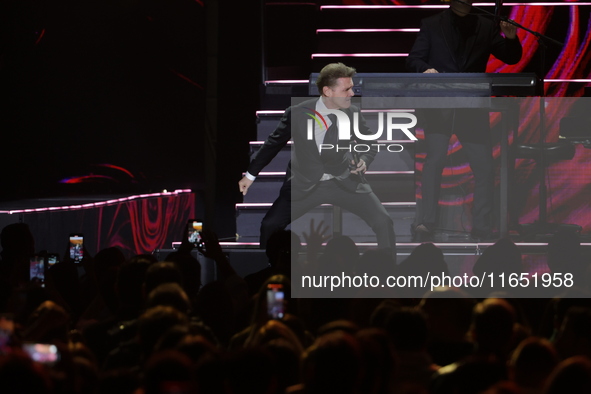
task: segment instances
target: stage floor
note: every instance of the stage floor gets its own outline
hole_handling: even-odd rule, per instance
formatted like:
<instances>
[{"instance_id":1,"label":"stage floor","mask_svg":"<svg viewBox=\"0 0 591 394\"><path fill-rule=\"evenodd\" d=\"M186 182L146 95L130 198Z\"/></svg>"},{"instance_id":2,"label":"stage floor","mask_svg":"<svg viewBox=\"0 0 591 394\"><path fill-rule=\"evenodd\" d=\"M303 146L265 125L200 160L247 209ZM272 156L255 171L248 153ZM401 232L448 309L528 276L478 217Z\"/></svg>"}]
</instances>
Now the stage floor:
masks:
<instances>
[{"instance_id":1,"label":"stage floor","mask_svg":"<svg viewBox=\"0 0 591 394\"><path fill-rule=\"evenodd\" d=\"M8 201L0 201L0 228L15 222L23 222L29 225L36 241L36 251L46 250L51 253L66 251L68 235L73 232L85 234L85 247L92 256L106 247L116 247L121 249L127 257L143 253L152 253L156 251L173 251L186 232L186 223L188 219L196 217L196 195L190 189L131 195L94 195ZM238 237L238 239L222 239L221 246L230 258L230 262L240 276L245 276L268 266L267 258L255 237ZM436 239L435 245L442 250L451 273L467 272L483 252L494 243L488 242L480 243L467 241L465 235L450 233L445 242ZM515 241L523 257L523 269L527 272L547 272L546 258L547 242L521 242ZM420 243L399 242L396 247L400 264ZM377 247L376 243L356 239L360 253ZM590 255L591 245L588 236L583 235L582 244L585 253Z\"/></svg>"}]
</instances>

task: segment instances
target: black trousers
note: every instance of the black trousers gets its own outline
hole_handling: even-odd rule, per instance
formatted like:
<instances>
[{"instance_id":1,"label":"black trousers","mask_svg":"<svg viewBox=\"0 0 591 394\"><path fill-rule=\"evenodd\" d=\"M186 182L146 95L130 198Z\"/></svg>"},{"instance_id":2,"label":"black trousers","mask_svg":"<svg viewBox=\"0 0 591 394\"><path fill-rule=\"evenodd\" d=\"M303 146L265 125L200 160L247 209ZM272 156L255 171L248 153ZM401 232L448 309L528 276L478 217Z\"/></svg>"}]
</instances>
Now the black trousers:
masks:
<instances>
[{"instance_id":1,"label":"black trousers","mask_svg":"<svg viewBox=\"0 0 591 394\"><path fill-rule=\"evenodd\" d=\"M420 113L421 124L425 133L426 155L421 181L422 187L422 204L415 220L416 224L424 223L433 224L437 223L438 215L438 207L443 170L446 162L449 141L452 134L457 136L467 157L474 176L474 199L472 212L473 220L472 230L480 232L489 232L492 228L491 216L493 211L494 197L494 172L489 117L488 111L481 109L452 109L450 110L425 110Z\"/></svg>"},{"instance_id":2,"label":"black trousers","mask_svg":"<svg viewBox=\"0 0 591 394\"><path fill-rule=\"evenodd\" d=\"M291 190L288 184L284 185L279 196L263 219L261 226L261 247L265 247L268 239L275 231L286 228L290 223L321 204L331 204L336 205L355 214L365 221L372 229L376 235L379 248L391 248L393 258L396 256L396 240L392 220L384 207L374 193L355 193L342 188L337 180L320 181L312 190L301 198L292 199Z\"/></svg>"}]
</instances>

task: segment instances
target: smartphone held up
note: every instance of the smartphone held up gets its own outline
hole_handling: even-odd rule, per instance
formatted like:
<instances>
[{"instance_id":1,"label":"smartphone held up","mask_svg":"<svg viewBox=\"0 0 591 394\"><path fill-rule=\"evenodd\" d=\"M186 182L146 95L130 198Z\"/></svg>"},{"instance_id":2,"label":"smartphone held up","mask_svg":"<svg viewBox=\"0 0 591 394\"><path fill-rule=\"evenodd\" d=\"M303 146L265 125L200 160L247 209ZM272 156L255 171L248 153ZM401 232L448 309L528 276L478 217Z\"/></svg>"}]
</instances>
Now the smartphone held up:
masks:
<instances>
[{"instance_id":1,"label":"smartphone held up","mask_svg":"<svg viewBox=\"0 0 591 394\"><path fill-rule=\"evenodd\" d=\"M74 233L69 235L69 256L71 260L75 263L79 263L83 260L84 254L84 238L82 234Z\"/></svg>"},{"instance_id":2,"label":"smartphone held up","mask_svg":"<svg viewBox=\"0 0 591 394\"><path fill-rule=\"evenodd\" d=\"M187 236L188 242L192 244L196 247L201 250L203 247L202 230L203 232L203 222L198 219L189 219L187 226Z\"/></svg>"},{"instance_id":3,"label":"smartphone held up","mask_svg":"<svg viewBox=\"0 0 591 394\"><path fill-rule=\"evenodd\" d=\"M267 285L267 314L270 319L283 319L285 312L285 294L284 289L282 284L272 283Z\"/></svg>"}]
</instances>

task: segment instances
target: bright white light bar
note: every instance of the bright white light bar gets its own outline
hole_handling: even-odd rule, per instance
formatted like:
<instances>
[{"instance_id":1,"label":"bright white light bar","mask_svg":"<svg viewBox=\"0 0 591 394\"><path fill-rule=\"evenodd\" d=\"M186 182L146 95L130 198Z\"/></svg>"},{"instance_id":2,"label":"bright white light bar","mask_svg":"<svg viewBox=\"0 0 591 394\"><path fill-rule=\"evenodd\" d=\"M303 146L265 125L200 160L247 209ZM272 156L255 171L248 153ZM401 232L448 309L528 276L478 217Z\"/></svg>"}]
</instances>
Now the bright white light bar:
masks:
<instances>
[{"instance_id":1,"label":"bright white light bar","mask_svg":"<svg viewBox=\"0 0 591 394\"><path fill-rule=\"evenodd\" d=\"M311 55L312 59L316 58L335 57L407 57L409 53L347 53L316 53Z\"/></svg>"},{"instance_id":2,"label":"bright white light bar","mask_svg":"<svg viewBox=\"0 0 591 394\"><path fill-rule=\"evenodd\" d=\"M414 171L368 171L364 174L369 175L385 174L390 175L407 175L414 174ZM259 172L258 176L285 176L286 172Z\"/></svg>"},{"instance_id":3,"label":"bright white light bar","mask_svg":"<svg viewBox=\"0 0 591 394\"><path fill-rule=\"evenodd\" d=\"M591 83L591 79L545 79L544 82L576 82L587 83Z\"/></svg>"},{"instance_id":4,"label":"bright white light bar","mask_svg":"<svg viewBox=\"0 0 591 394\"><path fill-rule=\"evenodd\" d=\"M287 174L284 172L259 172L259 176L284 176Z\"/></svg>"},{"instance_id":5,"label":"bright white light bar","mask_svg":"<svg viewBox=\"0 0 591 394\"><path fill-rule=\"evenodd\" d=\"M378 174L385 175L412 175L416 172L412 171L366 171L365 174L368 175L380 175Z\"/></svg>"},{"instance_id":6,"label":"bright white light bar","mask_svg":"<svg viewBox=\"0 0 591 394\"><path fill-rule=\"evenodd\" d=\"M310 82L307 80L268 80L270 81L265 81L265 84L269 84L273 83L278 84L295 84L299 83L304 84Z\"/></svg>"},{"instance_id":7,"label":"bright white light bar","mask_svg":"<svg viewBox=\"0 0 591 394\"><path fill-rule=\"evenodd\" d=\"M258 110L257 112L256 110L256 115L271 115L282 114L286 111L284 110Z\"/></svg>"},{"instance_id":8,"label":"bright white light bar","mask_svg":"<svg viewBox=\"0 0 591 394\"><path fill-rule=\"evenodd\" d=\"M378 140L377 143L381 143L385 144L385 143L406 144L413 144L417 141L411 140ZM250 141L249 144L255 146L259 145L263 145L265 141ZM293 140L292 142L291 140L286 143L289 145L293 145Z\"/></svg>"},{"instance_id":9,"label":"bright white light bar","mask_svg":"<svg viewBox=\"0 0 591 394\"><path fill-rule=\"evenodd\" d=\"M238 203L234 205L237 208L260 208L271 207L273 203ZM396 207L412 207L416 206L416 202L384 202L381 204L385 206ZM328 207L333 206L331 204L322 204L319 206Z\"/></svg>"},{"instance_id":10,"label":"bright white light bar","mask_svg":"<svg viewBox=\"0 0 591 394\"><path fill-rule=\"evenodd\" d=\"M251 141L250 140L249 145L263 145L265 141ZM291 140L287 142L288 145L292 145L293 144L293 140L292 142Z\"/></svg>"},{"instance_id":11,"label":"bright white light bar","mask_svg":"<svg viewBox=\"0 0 591 394\"><path fill-rule=\"evenodd\" d=\"M224 247L225 246L258 246L260 245L259 242L219 242L220 246Z\"/></svg>"},{"instance_id":12,"label":"bright white light bar","mask_svg":"<svg viewBox=\"0 0 591 394\"><path fill-rule=\"evenodd\" d=\"M435 9L448 8L450 5L339 5L327 5L319 7L321 11L325 9L378 9L411 8Z\"/></svg>"},{"instance_id":13,"label":"bright white light bar","mask_svg":"<svg viewBox=\"0 0 591 394\"><path fill-rule=\"evenodd\" d=\"M407 9L405 8L412 9L412 8L419 9L437 9L448 8L449 4L444 4L442 5L329 5L321 6L319 10L330 9ZM535 2L531 3L523 2L513 2L511 3L504 3L503 6L586 6L591 5L589 2ZM474 6L485 7L494 7L496 3L489 3L483 2L481 3L473 3Z\"/></svg>"},{"instance_id":14,"label":"bright white light bar","mask_svg":"<svg viewBox=\"0 0 591 394\"><path fill-rule=\"evenodd\" d=\"M591 79L545 79L544 82L570 82L591 83ZM261 110L256 112L257 115L281 114L284 113L284 110ZM280 80L276 81L268 81L266 82L283 83L293 83L289 80ZM362 112L384 112L384 110L362 110ZM298 80L297 84L298 83L306 84L309 83L309 80ZM392 109L391 112L400 111L409 112L409 110L398 110ZM327 55L336 56L340 54L324 54ZM401 58L402 56L408 56L408 54L399 54ZM381 56L382 54L376 54ZM317 54L313 54L313 56Z\"/></svg>"},{"instance_id":15,"label":"bright white light bar","mask_svg":"<svg viewBox=\"0 0 591 394\"><path fill-rule=\"evenodd\" d=\"M364 113L374 113L393 112L397 112L395 113L404 112L402 113L411 112L415 112L415 110L413 109L396 109L390 108L392 109L362 109L361 112Z\"/></svg>"},{"instance_id":16,"label":"bright white light bar","mask_svg":"<svg viewBox=\"0 0 591 394\"><path fill-rule=\"evenodd\" d=\"M516 2L512 3L504 3L503 6L530 6L528 5L535 6L587 6L591 5L591 2L543 2L525 3L521 3ZM494 6L494 3L480 3L483 5L487 5ZM479 3L474 3L475 7Z\"/></svg>"},{"instance_id":17,"label":"bright white light bar","mask_svg":"<svg viewBox=\"0 0 591 394\"><path fill-rule=\"evenodd\" d=\"M360 28L356 29L316 29L317 34L320 33L377 33L400 32L418 32L421 30L418 28L411 28L389 29L364 29Z\"/></svg>"},{"instance_id":18,"label":"bright white light bar","mask_svg":"<svg viewBox=\"0 0 591 394\"><path fill-rule=\"evenodd\" d=\"M434 245L443 250L460 247L468 249L472 249L478 245L492 245L492 243L478 243L480 244L472 243L434 243ZM239 246L259 246L259 242L219 242L220 246L234 247ZM546 247L548 243L518 243L520 242L514 244L519 247L526 247L533 246ZM398 242L397 245L400 248L413 248L420 245L420 243L412 243ZM356 243L357 246L377 247L377 243L366 243ZM182 242L172 242L173 249L179 248ZM591 243L581 243L582 246L591 246ZM304 242L302 245L306 245Z\"/></svg>"},{"instance_id":19,"label":"bright white light bar","mask_svg":"<svg viewBox=\"0 0 591 394\"><path fill-rule=\"evenodd\" d=\"M272 205L272 203L238 203L234 206L236 206L236 208L258 208L271 207Z\"/></svg>"},{"instance_id":20,"label":"bright white light bar","mask_svg":"<svg viewBox=\"0 0 591 394\"><path fill-rule=\"evenodd\" d=\"M131 201L137 199L174 196L186 193L192 193L191 189L178 189L171 192L152 193L148 194L134 195L126 197L102 201L77 205L68 205L52 207L31 208L15 210L0 210L0 214L36 213L50 211L65 211L87 209L111 205Z\"/></svg>"},{"instance_id":21,"label":"bright white light bar","mask_svg":"<svg viewBox=\"0 0 591 394\"><path fill-rule=\"evenodd\" d=\"M219 242L220 246L232 247L234 248L242 246L243 247L259 246L259 242ZM177 241L173 241L175 242L172 242L172 247L173 249L177 249L181 246L182 242Z\"/></svg>"}]
</instances>

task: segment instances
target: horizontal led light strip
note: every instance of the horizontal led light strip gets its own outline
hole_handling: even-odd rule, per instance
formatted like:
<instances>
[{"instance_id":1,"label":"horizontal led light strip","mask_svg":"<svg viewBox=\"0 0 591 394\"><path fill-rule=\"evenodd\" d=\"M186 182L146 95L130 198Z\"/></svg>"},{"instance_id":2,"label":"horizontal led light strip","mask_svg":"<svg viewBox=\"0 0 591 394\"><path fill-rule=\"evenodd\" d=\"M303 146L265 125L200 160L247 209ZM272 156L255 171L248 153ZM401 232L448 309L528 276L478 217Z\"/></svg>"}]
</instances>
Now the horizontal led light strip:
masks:
<instances>
[{"instance_id":1,"label":"horizontal led light strip","mask_svg":"<svg viewBox=\"0 0 591 394\"><path fill-rule=\"evenodd\" d=\"M591 79L544 79L544 82L549 83L564 82L591 83ZM286 111L282 110L264 110L262 111L256 111L256 115L265 115L282 114ZM301 82L302 83L309 83L309 79ZM371 110L362 110L362 112L372 112ZM378 110L374 110L373 112L378 112ZM408 109L403 111L408 112ZM269 80L264 83L270 82ZM383 110L379 110L379 111L383 112ZM280 81L276 83L281 83ZM284 83L289 83L288 81ZM337 55L339 54L334 54Z\"/></svg>"},{"instance_id":2,"label":"horizontal led light strip","mask_svg":"<svg viewBox=\"0 0 591 394\"><path fill-rule=\"evenodd\" d=\"M372 29L354 28L349 29L317 29L316 31L317 35L319 33L378 33L399 32L418 32L421 30L418 28L410 28L388 29Z\"/></svg>"},{"instance_id":3,"label":"horizontal led light strip","mask_svg":"<svg viewBox=\"0 0 591 394\"><path fill-rule=\"evenodd\" d=\"M504 3L503 6L587 6L591 5L591 2L545 2L523 3L518 2L514 3ZM490 6L494 6L494 3L474 3L475 6L482 5Z\"/></svg>"},{"instance_id":4,"label":"horizontal led light strip","mask_svg":"<svg viewBox=\"0 0 591 394\"><path fill-rule=\"evenodd\" d=\"M414 171L366 171L365 174L368 175L375 175L379 174L392 175L411 175L415 173ZM258 176L285 176L286 172L259 172Z\"/></svg>"},{"instance_id":5,"label":"horizontal led light strip","mask_svg":"<svg viewBox=\"0 0 591 394\"><path fill-rule=\"evenodd\" d=\"M250 140L249 145L262 145L266 142L264 141L251 141ZM288 145L292 145L293 144L293 140L292 142L291 140L287 142Z\"/></svg>"},{"instance_id":6,"label":"horizontal led light strip","mask_svg":"<svg viewBox=\"0 0 591 394\"><path fill-rule=\"evenodd\" d=\"M448 8L450 5L442 5L329 5L321 6L320 9L321 11L327 9L390 9L411 8L434 9Z\"/></svg>"},{"instance_id":7,"label":"horizontal led light strip","mask_svg":"<svg viewBox=\"0 0 591 394\"><path fill-rule=\"evenodd\" d=\"M371 113L392 112L414 112L414 109L389 109L371 110L367 109L369 110L361 110L362 113ZM258 110L257 112L256 110L256 115L281 115L286 111L284 110Z\"/></svg>"},{"instance_id":8,"label":"horizontal led light strip","mask_svg":"<svg viewBox=\"0 0 591 394\"><path fill-rule=\"evenodd\" d=\"M493 245L493 243L446 243L434 243L434 245L443 250L445 254L450 256L450 254L445 253L446 250L459 247L467 249L471 253L475 253L469 249L476 248L475 251L479 250L476 245ZM235 248L253 246L259 246L259 242L219 242L220 246L230 248ZM519 247L546 247L548 243L522 243L518 242L514 244ZM419 243L397 242L397 246L400 248L409 247L415 247L421 244ZM376 247L378 243L356 242L356 246L361 246ZM172 242L172 248L176 249L181 246L181 242ZM581 243L581 246L591 246L589 243ZM303 241L301 245L307 245ZM460 254L465 256L465 253Z\"/></svg>"},{"instance_id":9,"label":"horizontal led light strip","mask_svg":"<svg viewBox=\"0 0 591 394\"><path fill-rule=\"evenodd\" d=\"M408 9L439 9L448 8L450 4L444 4L442 5L329 5L321 6L319 10L330 9ZM532 3L522 2L514 2L512 3L504 3L503 6L586 6L591 5L591 2L536 2ZM485 6L494 7L496 3L473 3L473 5L483 7Z\"/></svg>"},{"instance_id":10,"label":"horizontal led light strip","mask_svg":"<svg viewBox=\"0 0 591 394\"><path fill-rule=\"evenodd\" d=\"M262 115L279 115L284 113L286 111L284 110L259 110L255 112L257 116Z\"/></svg>"},{"instance_id":11,"label":"horizontal led light strip","mask_svg":"<svg viewBox=\"0 0 591 394\"><path fill-rule=\"evenodd\" d=\"M270 81L265 81L265 84L304 84L310 82L307 80L268 80Z\"/></svg>"},{"instance_id":12,"label":"horizontal led light strip","mask_svg":"<svg viewBox=\"0 0 591 394\"><path fill-rule=\"evenodd\" d=\"M548 83L553 82L572 82L587 83L591 83L591 79L546 79L543 81Z\"/></svg>"},{"instance_id":13,"label":"horizontal led light strip","mask_svg":"<svg viewBox=\"0 0 591 394\"><path fill-rule=\"evenodd\" d=\"M409 53L348 53L350 54L344 53L315 53L311 55L312 59L316 58L339 57L407 57Z\"/></svg>"},{"instance_id":14,"label":"horizontal led light strip","mask_svg":"<svg viewBox=\"0 0 591 394\"><path fill-rule=\"evenodd\" d=\"M377 143L387 143L406 144L413 144L416 142L412 140L378 140ZM249 144L252 145L262 145L266 142L264 141L250 141ZM291 140L286 143L292 145L293 144L293 140L292 142Z\"/></svg>"},{"instance_id":15,"label":"horizontal led light strip","mask_svg":"<svg viewBox=\"0 0 591 394\"><path fill-rule=\"evenodd\" d=\"M235 204L236 208L260 208L271 207L273 203L239 203ZM383 202L382 205L392 207L412 207L416 206L416 202ZM321 204L320 206L325 207L329 207L333 204Z\"/></svg>"},{"instance_id":16,"label":"horizontal led light strip","mask_svg":"<svg viewBox=\"0 0 591 394\"><path fill-rule=\"evenodd\" d=\"M191 193L192 189L179 189L172 192L165 192L145 194L136 195L97 202L81 204L36 208L13 210L0 210L0 214L11 214L32 213L52 211L65 211L87 209L122 203L138 199L158 197L165 197L174 196L186 193Z\"/></svg>"}]
</instances>

